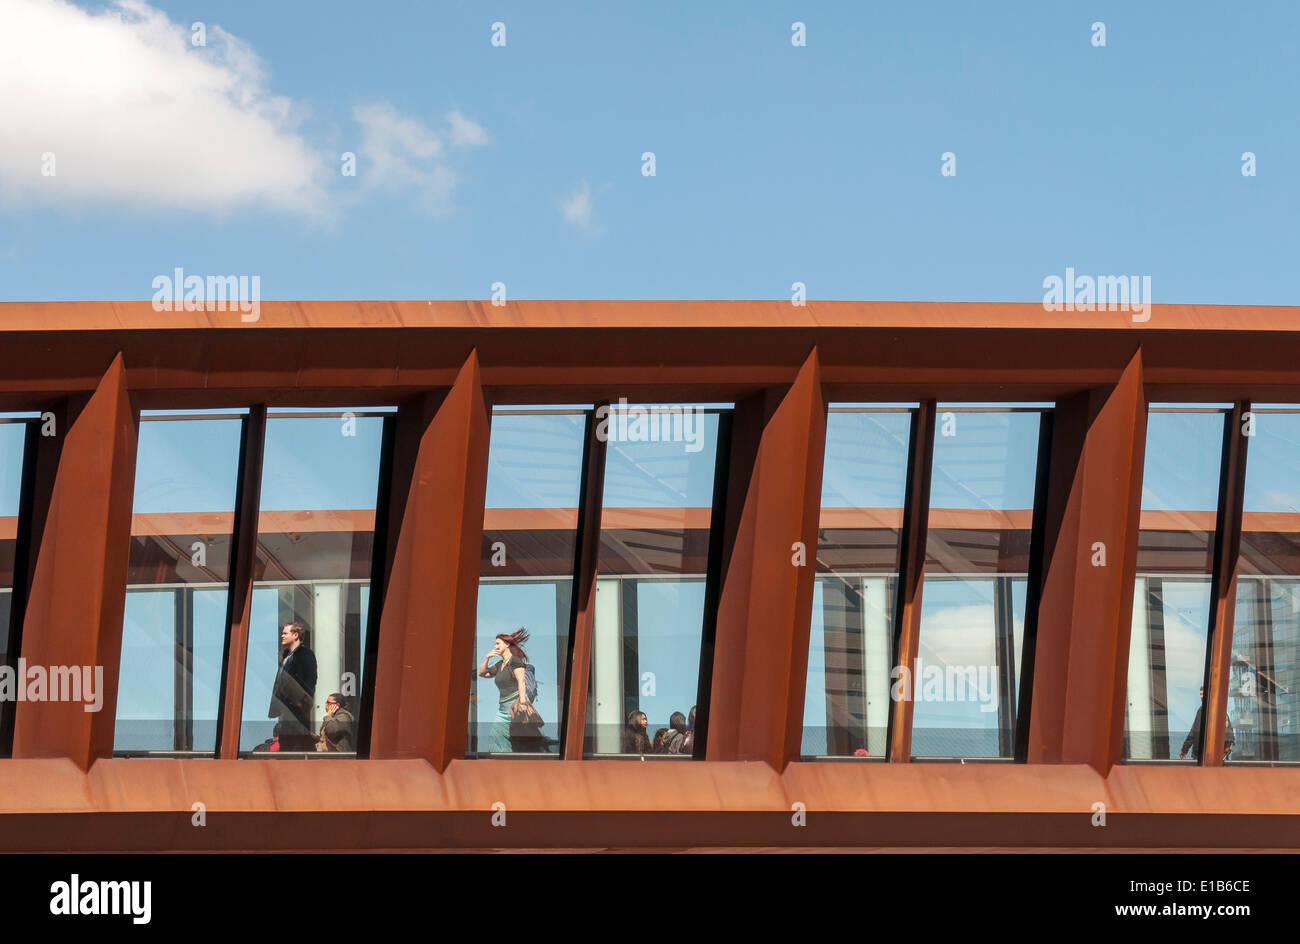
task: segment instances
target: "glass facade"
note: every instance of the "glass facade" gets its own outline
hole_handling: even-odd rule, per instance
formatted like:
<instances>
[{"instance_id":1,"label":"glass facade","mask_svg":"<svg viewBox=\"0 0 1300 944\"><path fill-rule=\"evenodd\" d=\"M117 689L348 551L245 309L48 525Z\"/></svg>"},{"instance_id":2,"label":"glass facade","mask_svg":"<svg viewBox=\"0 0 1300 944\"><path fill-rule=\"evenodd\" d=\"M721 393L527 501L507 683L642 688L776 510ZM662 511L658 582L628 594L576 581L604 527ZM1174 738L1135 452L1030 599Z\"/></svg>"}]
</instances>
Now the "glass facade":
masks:
<instances>
[{"instance_id":1,"label":"glass facade","mask_svg":"<svg viewBox=\"0 0 1300 944\"><path fill-rule=\"evenodd\" d=\"M253 416L234 411L145 411L140 417L114 741L119 756L216 753L237 500L242 487L261 486L239 742L241 756L356 753L361 702L387 411L274 410L267 413L261 482L239 483L241 445ZM494 408L491 424L467 756L559 756L566 695L583 472L593 431L605 454L583 757L692 756L701 679L717 469L730 407L633 406ZM913 691L912 757L919 759L1009 759L1015 757L1035 514L1049 410L1035 406L940 404L935 411L928 505L923 581ZM801 745L804 757L887 760L906 491L919 406L846 403L828 411ZM1199 762L1221 467L1231 413L1227 405L1152 406L1148 414L1124 735L1126 761ZM1300 407L1255 410L1245 475L1240 570L1231 641L1226 760L1238 763L1300 764L1300 737L1293 708L1300 670L1300 504L1289 488L1300 472ZM39 418L0 415L0 626L9 626L29 429ZM519 672L502 679L497 639L518 632ZM508 708L523 691L540 724L522 723Z\"/></svg>"},{"instance_id":2,"label":"glass facade","mask_svg":"<svg viewBox=\"0 0 1300 944\"><path fill-rule=\"evenodd\" d=\"M256 757L312 751L345 755L355 752L357 733L366 720L360 716L362 665L367 639L375 521L385 417L373 411L272 411L267 419L239 749Z\"/></svg>"},{"instance_id":3,"label":"glass facade","mask_svg":"<svg viewBox=\"0 0 1300 944\"><path fill-rule=\"evenodd\" d=\"M828 756L885 759L891 706L890 689L895 639L895 608L910 439L916 415L913 409L832 408L828 414L807 679L801 753L809 757Z\"/></svg>"},{"instance_id":4,"label":"glass facade","mask_svg":"<svg viewBox=\"0 0 1300 944\"><path fill-rule=\"evenodd\" d=\"M691 756L695 742L694 723L700 680L700 661L705 615L706 578L721 412L697 407L620 405L596 416L607 444L593 638L584 753L590 756L625 755Z\"/></svg>"},{"instance_id":5,"label":"glass facade","mask_svg":"<svg viewBox=\"0 0 1300 944\"><path fill-rule=\"evenodd\" d=\"M1141 761L1198 760L1202 726L1201 688L1205 675L1211 608L1211 584L1222 453L1227 412L1223 408L1151 408L1148 415L1137 568L1129 658L1124 746L1124 759Z\"/></svg>"},{"instance_id":6,"label":"glass facade","mask_svg":"<svg viewBox=\"0 0 1300 944\"><path fill-rule=\"evenodd\" d=\"M1036 409L949 407L939 406L936 417L918 653L911 680L913 702L912 753L913 757L962 758L1012 758L1014 753L1031 537L1042 413Z\"/></svg>"},{"instance_id":7,"label":"glass facade","mask_svg":"<svg viewBox=\"0 0 1300 944\"><path fill-rule=\"evenodd\" d=\"M229 571L243 414L192 416L147 412L142 415L139 431L114 745L115 753L181 752L211 755L215 750L227 616Z\"/></svg>"},{"instance_id":8,"label":"glass facade","mask_svg":"<svg viewBox=\"0 0 1300 944\"><path fill-rule=\"evenodd\" d=\"M508 754L533 754L557 757L565 694L579 500L589 409L530 410L501 408L492 414L474 662L475 683L470 696L467 754L472 757ZM510 708L517 699L520 681L494 648L497 637L522 630L529 634L509 660L524 669L524 688L542 724L513 721Z\"/></svg>"},{"instance_id":9,"label":"glass facade","mask_svg":"<svg viewBox=\"0 0 1300 944\"><path fill-rule=\"evenodd\" d=\"M1231 651L1227 713L1233 740L1228 762L1300 763L1300 716L1297 695L1300 684L1300 490L1300 409L1255 409L1248 445L1240 564Z\"/></svg>"}]
</instances>

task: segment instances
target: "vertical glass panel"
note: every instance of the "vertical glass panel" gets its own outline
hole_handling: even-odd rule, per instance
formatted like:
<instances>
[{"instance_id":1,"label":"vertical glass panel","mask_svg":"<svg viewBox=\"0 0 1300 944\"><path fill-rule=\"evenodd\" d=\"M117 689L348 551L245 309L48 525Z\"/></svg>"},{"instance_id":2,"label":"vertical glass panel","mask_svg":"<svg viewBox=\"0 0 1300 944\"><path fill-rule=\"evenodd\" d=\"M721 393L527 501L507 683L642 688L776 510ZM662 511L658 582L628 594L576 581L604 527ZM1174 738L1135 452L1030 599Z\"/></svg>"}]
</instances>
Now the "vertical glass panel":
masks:
<instances>
[{"instance_id":1,"label":"vertical glass panel","mask_svg":"<svg viewBox=\"0 0 1300 944\"><path fill-rule=\"evenodd\" d=\"M965 411L940 408L937 415L918 655L911 678L914 707L912 751L914 757L1006 758L1013 757L1029 558L1041 417L1038 411Z\"/></svg>"},{"instance_id":2,"label":"vertical glass panel","mask_svg":"<svg viewBox=\"0 0 1300 944\"><path fill-rule=\"evenodd\" d=\"M565 694L574 561L587 414L582 411L543 412L494 409L491 428L474 663L475 683L469 704L467 757L526 754L557 757ZM524 629L528 638L505 658L505 646L497 651L497 636L513 634ZM517 718L520 682L516 669L523 669L524 696L537 715Z\"/></svg>"},{"instance_id":3,"label":"vertical glass panel","mask_svg":"<svg viewBox=\"0 0 1300 944\"><path fill-rule=\"evenodd\" d=\"M1149 761L1198 758L1201 721L1200 691L1206 665L1213 552L1225 416L1224 411L1174 412L1152 409L1148 414L1141 515L1127 685L1125 735L1125 759Z\"/></svg>"},{"instance_id":4,"label":"vertical glass panel","mask_svg":"<svg viewBox=\"0 0 1300 944\"><path fill-rule=\"evenodd\" d=\"M140 418L114 747L116 752L214 752L227 611L229 568L242 424L239 418L169 418L147 413Z\"/></svg>"},{"instance_id":5,"label":"vertical glass panel","mask_svg":"<svg viewBox=\"0 0 1300 944\"><path fill-rule=\"evenodd\" d=\"M366 644L370 579L384 417L357 411L270 415L267 422L240 740L241 751L260 757L355 754L357 733L366 720L360 716L362 665Z\"/></svg>"},{"instance_id":6,"label":"vertical glass panel","mask_svg":"<svg viewBox=\"0 0 1300 944\"><path fill-rule=\"evenodd\" d=\"M912 412L861 411L828 413L807 684L805 696L802 748L804 756L849 756L885 759L890 707L890 673L894 643L894 611Z\"/></svg>"},{"instance_id":7,"label":"vertical glass panel","mask_svg":"<svg viewBox=\"0 0 1300 944\"><path fill-rule=\"evenodd\" d=\"M1230 666L1227 730L1233 734L1229 761L1285 763L1300 763L1300 718L1297 714L1297 693L1300 682L1300 412L1255 411L1255 435L1249 439L1239 577Z\"/></svg>"},{"instance_id":8,"label":"vertical glass panel","mask_svg":"<svg viewBox=\"0 0 1300 944\"><path fill-rule=\"evenodd\" d=\"M585 749L588 755L647 754L687 757L694 746L694 710L698 693L706 576L720 414L690 407L627 407L609 411L607 452Z\"/></svg>"}]
</instances>

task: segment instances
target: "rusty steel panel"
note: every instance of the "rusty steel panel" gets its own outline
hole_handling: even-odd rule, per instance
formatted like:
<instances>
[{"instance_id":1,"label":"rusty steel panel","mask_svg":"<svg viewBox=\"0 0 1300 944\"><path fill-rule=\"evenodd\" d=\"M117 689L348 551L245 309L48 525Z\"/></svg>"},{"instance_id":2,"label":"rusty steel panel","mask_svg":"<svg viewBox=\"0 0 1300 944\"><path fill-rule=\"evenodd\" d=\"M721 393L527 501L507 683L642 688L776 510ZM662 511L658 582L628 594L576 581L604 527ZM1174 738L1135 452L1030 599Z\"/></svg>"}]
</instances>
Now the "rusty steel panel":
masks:
<instances>
[{"instance_id":1,"label":"rusty steel panel","mask_svg":"<svg viewBox=\"0 0 1300 944\"><path fill-rule=\"evenodd\" d=\"M723 577L717 620L713 680L709 704L708 760L761 760L780 770L799 757L803 695L806 679L826 417L816 349L810 353L793 384L763 424L754 461L744 491L739 521ZM795 566L795 542L803 545L804 565Z\"/></svg>"},{"instance_id":2,"label":"rusty steel panel","mask_svg":"<svg viewBox=\"0 0 1300 944\"><path fill-rule=\"evenodd\" d=\"M489 420L477 358L472 351L449 391L418 438L384 596L380 621L370 755L374 758L423 758L440 771L465 749L476 614L480 548L487 477Z\"/></svg>"},{"instance_id":3,"label":"rusty steel panel","mask_svg":"<svg viewBox=\"0 0 1300 944\"><path fill-rule=\"evenodd\" d=\"M126 388L124 364L120 356L114 359L87 403L63 433L64 441L40 540L23 627L22 654L29 666L43 667L52 676L54 667L102 667L102 703L100 711L87 711L85 701L21 701L16 708L12 757L66 757L82 770L88 769L94 759L112 754L135 465L137 422Z\"/></svg>"},{"instance_id":4,"label":"rusty steel panel","mask_svg":"<svg viewBox=\"0 0 1300 944\"><path fill-rule=\"evenodd\" d=\"M1146 425L1146 403L1143 392L1143 363L1140 352L1133 355L1119 383L1109 390L1094 391L1061 405L1055 425L1046 514L1048 540L1045 549L1028 758L1035 763L1089 764L1105 775L1121 758L1129 640L1131 626ZM1105 566L1093 565L1098 543L1104 546Z\"/></svg>"}]
</instances>

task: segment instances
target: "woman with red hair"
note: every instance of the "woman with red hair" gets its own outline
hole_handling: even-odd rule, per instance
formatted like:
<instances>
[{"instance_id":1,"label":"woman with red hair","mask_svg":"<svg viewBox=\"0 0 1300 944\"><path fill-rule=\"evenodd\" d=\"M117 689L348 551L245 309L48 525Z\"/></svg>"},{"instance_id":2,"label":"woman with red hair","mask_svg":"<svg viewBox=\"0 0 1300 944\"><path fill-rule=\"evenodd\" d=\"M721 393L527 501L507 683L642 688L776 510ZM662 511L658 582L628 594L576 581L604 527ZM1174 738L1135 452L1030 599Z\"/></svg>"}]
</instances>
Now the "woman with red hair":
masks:
<instances>
[{"instance_id":1,"label":"woman with red hair","mask_svg":"<svg viewBox=\"0 0 1300 944\"><path fill-rule=\"evenodd\" d=\"M490 734L488 749L489 753L506 753L533 748L532 742L540 739L540 718L532 704L536 687L534 669L521 646L529 637L527 630L522 627L513 633L497 635L492 649L483 656L478 671L479 677L495 679L499 695L499 709ZM501 659L489 665L489 659ZM519 732L530 731L526 737Z\"/></svg>"}]
</instances>

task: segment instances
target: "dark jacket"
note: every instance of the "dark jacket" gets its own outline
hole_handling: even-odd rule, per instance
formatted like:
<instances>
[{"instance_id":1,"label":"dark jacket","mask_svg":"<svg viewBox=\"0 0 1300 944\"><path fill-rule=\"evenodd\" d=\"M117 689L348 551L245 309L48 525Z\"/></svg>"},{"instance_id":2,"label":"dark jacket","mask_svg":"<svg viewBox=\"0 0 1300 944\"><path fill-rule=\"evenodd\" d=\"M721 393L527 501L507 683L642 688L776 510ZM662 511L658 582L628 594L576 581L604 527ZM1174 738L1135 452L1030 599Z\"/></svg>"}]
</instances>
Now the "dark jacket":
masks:
<instances>
[{"instance_id":1,"label":"dark jacket","mask_svg":"<svg viewBox=\"0 0 1300 944\"><path fill-rule=\"evenodd\" d=\"M652 752L652 746L649 738L642 730L625 727L623 733L622 752L626 754L644 754Z\"/></svg>"},{"instance_id":2,"label":"dark jacket","mask_svg":"<svg viewBox=\"0 0 1300 944\"><path fill-rule=\"evenodd\" d=\"M312 728L311 720L317 676L317 666L315 656L305 644L300 644L282 663L277 673L273 687L268 716L277 718L286 726L285 734L308 734Z\"/></svg>"},{"instance_id":3,"label":"dark jacket","mask_svg":"<svg viewBox=\"0 0 1300 944\"><path fill-rule=\"evenodd\" d=\"M1201 759L1201 738L1203 723L1203 703L1197 710L1192 726L1182 746L1181 753L1186 754L1190 751L1194 757ZM1230 750L1234 743L1235 737L1230 720L1225 717L1225 737L1224 744L1225 750Z\"/></svg>"},{"instance_id":4,"label":"dark jacket","mask_svg":"<svg viewBox=\"0 0 1300 944\"><path fill-rule=\"evenodd\" d=\"M340 707L331 715L327 715L322 723L321 734L327 744L327 750L331 752L355 752L355 739L354 735L355 721L353 717L345 708Z\"/></svg>"}]
</instances>

